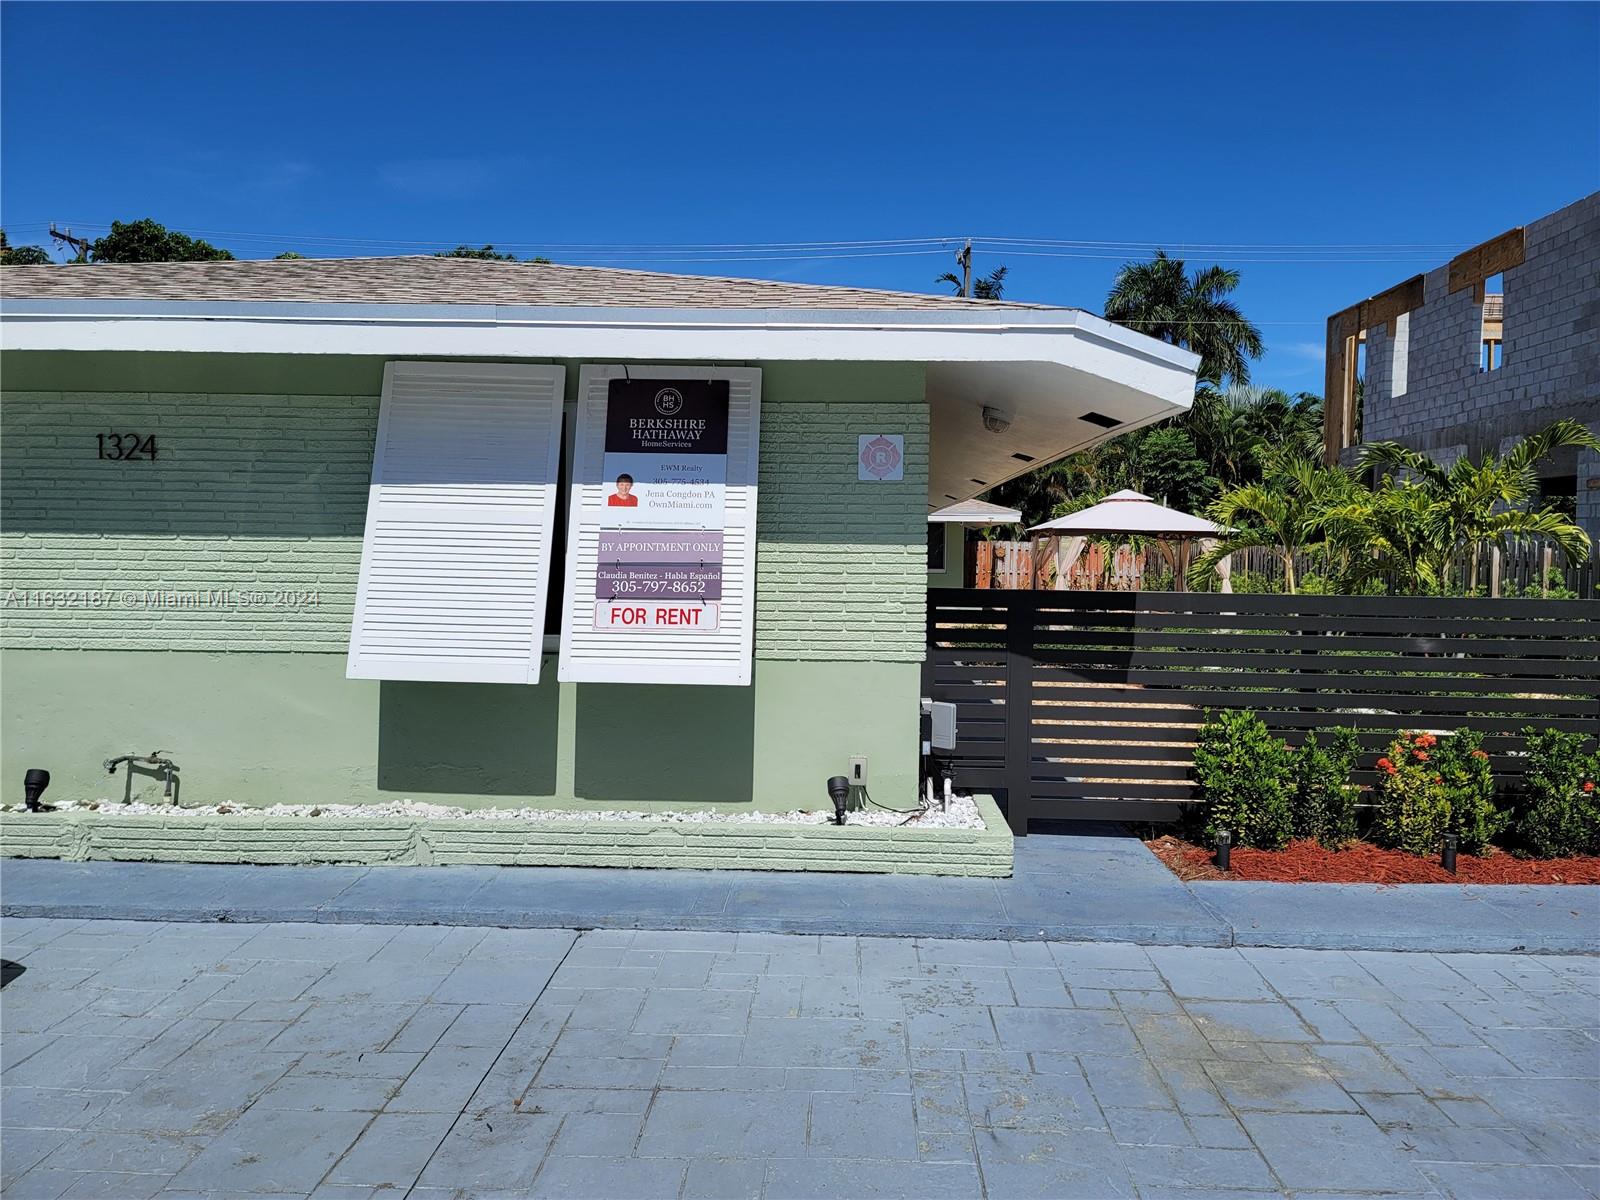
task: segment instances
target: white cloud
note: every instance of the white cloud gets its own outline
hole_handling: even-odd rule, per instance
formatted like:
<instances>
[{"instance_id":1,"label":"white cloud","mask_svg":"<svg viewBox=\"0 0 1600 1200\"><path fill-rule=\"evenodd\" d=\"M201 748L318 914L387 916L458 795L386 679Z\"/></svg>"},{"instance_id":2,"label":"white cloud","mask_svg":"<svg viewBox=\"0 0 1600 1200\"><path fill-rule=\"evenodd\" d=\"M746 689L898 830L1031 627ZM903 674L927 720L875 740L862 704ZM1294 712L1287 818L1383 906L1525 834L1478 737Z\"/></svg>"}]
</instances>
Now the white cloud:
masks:
<instances>
[{"instance_id":1,"label":"white cloud","mask_svg":"<svg viewBox=\"0 0 1600 1200\"><path fill-rule=\"evenodd\" d=\"M1273 346L1273 350L1280 350L1293 357L1316 360L1323 360L1326 351L1323 343L1311 342L1292 342Z\"/></svg>"}]
</instances>

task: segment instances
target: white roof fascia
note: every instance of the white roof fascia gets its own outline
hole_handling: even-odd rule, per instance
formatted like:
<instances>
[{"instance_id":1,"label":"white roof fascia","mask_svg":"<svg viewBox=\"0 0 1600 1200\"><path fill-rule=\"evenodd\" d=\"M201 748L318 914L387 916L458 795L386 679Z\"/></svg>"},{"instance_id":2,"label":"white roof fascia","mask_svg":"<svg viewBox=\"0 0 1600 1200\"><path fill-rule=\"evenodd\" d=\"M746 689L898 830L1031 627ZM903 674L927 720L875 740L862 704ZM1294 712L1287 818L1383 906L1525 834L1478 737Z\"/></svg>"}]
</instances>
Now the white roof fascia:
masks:
<instances>
[{"instance_id":1,"label":"white roof fascia","mask_svg":"<svg viewBox=\"0 0 1600 1200\"><path fill-rule=\"evenodd\" d=\"M476 356L826 359L898 361L1064 361L1050 349L1064 335L1096 352L1091 357L1120 360L1123 374L1162 380L1197 369L1197 355L1074 309L921 310L647 308L64 299L0 300L0 343L5 349ZM1078 360L1070 364L1094 371L1095 365ZM1137 377L1123 381L1140 388Z\"/></svg>"}]
</instances>

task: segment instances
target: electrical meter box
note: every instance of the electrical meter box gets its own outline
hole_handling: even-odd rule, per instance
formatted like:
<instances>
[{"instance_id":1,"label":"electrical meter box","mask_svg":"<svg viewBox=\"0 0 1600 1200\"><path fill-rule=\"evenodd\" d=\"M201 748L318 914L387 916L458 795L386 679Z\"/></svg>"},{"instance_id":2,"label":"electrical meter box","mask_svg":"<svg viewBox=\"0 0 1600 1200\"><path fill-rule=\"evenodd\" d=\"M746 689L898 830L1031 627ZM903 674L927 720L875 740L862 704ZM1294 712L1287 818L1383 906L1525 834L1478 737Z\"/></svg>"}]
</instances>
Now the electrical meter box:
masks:
<instances>
[{"instance_id":1,"label":"electrical meter box","mask_svg":"<svg viewBox=\"0 0 1600 1200\"><path fill-rule=\"evenodd\" d=\"M956 744L956 704L948 702L932 702L929 706L930 728L930 745L934 751L954 751Z\"/></svg>"}]
</instances>

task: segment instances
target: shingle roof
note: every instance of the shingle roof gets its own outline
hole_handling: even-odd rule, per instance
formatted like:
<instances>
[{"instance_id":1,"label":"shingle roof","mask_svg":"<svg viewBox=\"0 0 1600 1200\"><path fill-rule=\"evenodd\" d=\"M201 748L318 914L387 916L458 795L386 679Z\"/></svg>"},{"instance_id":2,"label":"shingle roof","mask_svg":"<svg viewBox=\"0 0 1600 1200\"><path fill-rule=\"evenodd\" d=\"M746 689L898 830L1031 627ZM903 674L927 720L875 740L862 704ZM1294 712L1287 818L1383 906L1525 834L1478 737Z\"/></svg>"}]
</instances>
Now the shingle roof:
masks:
<instances>
[{"instance_id":1,"label":"shingle roof","mask_svg":"<svg viewBox=\"0 0 1600 1200\"><path fill-rule=\"evenodd\" d=\"M1034 309L1048 306L859 288L671 274L611 268L420 256L337 259L257 260L181 263L12 266L0 269L0 294L9 299L143 299L173 301L260 301L557 306L848 309L945 309L955 306Z\"/></svg>"}]
</instances>

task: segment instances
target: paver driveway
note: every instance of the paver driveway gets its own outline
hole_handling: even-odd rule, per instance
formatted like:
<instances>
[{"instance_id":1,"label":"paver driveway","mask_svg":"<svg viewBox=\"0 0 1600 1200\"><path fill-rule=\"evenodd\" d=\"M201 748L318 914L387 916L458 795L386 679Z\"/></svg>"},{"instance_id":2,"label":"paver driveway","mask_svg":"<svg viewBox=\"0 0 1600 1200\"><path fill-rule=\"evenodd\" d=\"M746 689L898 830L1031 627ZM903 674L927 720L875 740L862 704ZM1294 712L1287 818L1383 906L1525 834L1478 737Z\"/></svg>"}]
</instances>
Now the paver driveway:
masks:
<instances>
[{"instance_id":1,"label":"paver driveway","mask_svg":"<svg viewBox=\"0 0 1600 1200\"><path fill-rule=\"evenodd\" d=\"M1161 948L1108 944L909 940L718 933L591 932L339 925L221 925L7 920L3 955L26 968L3 989L3 1166L6 1197L526 1197L1182 1197L1398 1193L1543 1198L1600 1196L1600 959Z\"/></svg>"}]
</instances>

